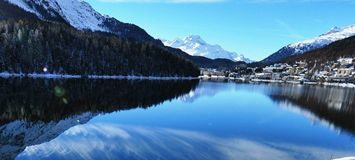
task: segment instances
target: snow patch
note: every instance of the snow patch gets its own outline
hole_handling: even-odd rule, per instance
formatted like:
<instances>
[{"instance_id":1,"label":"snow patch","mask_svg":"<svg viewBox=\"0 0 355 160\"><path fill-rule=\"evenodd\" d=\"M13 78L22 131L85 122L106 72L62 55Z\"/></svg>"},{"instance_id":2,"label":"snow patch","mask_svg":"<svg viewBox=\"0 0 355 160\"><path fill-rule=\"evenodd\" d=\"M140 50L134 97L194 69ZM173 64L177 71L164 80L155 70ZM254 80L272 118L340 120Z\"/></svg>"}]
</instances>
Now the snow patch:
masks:
<instances>
[{"instance_id":1,"label":"snow patch","mask_svg":"<svg viewBox=\"0 0 355 160\"><path fill-rule=\"evenodd\" d=\"M107 28L103 24L107 16L102 15L98 12L93 9L88 3L82 0L34 0L30 1L26 0L6 0L13 4L18 6L28 12L34 13L40 18L44 17L41 12L37 11L35 5L43 7L46 11L46 12L52 16L60 15L62 18L74 27L81 30L88 29L86 30L109 32Z\"/></svg>"},{"instance_id":2,"label":"snow patch","mask_svg":"<svg viewBox=\"0 0 355 160\"><path fill-rule=\"evenodd\" d=\"M102 25L105 18L106 17L97 12L86 2L81 0L82 1L76 0L53 0L51 1L56 1L63 17L73 26L76 28L81 29L89 29L93 31L102 31L106 32L108 30L100 26ZM52 4L56 4L54 3L49 3ZM54 7L56 6L52 6L50 7Z\"/></svg>"},{"instance_id":3,"label":"snow patch","mask_svg":"<svg viewBox=\"0 0 355 160\"><path fill-rule=\"evenodd\" d=\"M19 7L28 12L36 14L38 17L42 17L41 16L37 11L32 8L23 0L6 0L6 1Z\"/></svg>"}]
</instances>

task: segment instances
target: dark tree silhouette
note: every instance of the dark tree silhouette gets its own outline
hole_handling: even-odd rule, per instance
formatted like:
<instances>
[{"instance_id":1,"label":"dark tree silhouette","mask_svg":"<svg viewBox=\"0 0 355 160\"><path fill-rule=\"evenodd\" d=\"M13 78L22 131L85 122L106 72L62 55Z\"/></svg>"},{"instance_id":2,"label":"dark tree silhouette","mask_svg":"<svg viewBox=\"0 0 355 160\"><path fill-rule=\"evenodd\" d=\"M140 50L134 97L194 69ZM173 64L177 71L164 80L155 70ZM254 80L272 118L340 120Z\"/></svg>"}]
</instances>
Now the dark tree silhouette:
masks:
<instances>
[{"instance_id":1,"label":"dark tree silhouette","mask_svg":"<svg viewBox=\"0 0 355 160\"><path fill-rule=\"evenodd\" d=\"M111 34L80 31L61 23L55 23L39 21L19 20L7 20L0 22L0 72L27 73L42 72L44 67L48 68L48 72L60 74L73 74L86 75L90 74L105 75L126 75L149 76L199 76L199 69L191 62L175 55L151 43L140 42L118 37Z\"/></svg>"}]
</instances>

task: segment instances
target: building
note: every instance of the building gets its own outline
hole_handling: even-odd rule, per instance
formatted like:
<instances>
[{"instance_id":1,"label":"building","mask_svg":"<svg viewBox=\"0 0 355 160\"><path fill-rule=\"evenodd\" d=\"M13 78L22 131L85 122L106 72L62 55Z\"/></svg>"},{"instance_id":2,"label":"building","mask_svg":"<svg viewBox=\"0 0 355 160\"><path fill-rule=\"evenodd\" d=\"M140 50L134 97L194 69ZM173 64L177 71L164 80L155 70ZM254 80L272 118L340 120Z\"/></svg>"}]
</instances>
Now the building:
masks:
<instances>
[{"instance_id":1,"label":"building","mask_svg":"<svg viewBox=\"0 0 355 160\"><path fill-rule=\"evenodd\" d=\"M339 58L337 61L342 65L348 65L353 63L353 58Z\"/></svg>"},{"instance_id":2,"label":"building","mask_svg":"<svg viewBox=\"0 0 355 160\"><path fill-rule=\"evenodd\" d=\"M351 67L346 67L338 68L336 75L336 77L348 77L352 76L353 71L354 73L354 68L353 66Z\"/></svg>"}]
</instances>

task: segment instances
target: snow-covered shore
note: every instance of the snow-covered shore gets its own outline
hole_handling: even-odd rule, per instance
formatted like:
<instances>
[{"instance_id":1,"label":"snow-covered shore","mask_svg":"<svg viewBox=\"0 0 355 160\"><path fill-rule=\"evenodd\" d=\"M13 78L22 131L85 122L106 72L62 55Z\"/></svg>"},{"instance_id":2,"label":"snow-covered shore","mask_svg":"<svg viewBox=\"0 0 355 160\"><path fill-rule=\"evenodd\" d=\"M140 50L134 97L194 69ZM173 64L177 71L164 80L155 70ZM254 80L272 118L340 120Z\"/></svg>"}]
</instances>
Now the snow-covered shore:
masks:
<instances>
[{"instance_id":1,"label":"snow-covered shore","mask_svg":"<svg viewBox=\"0 0 355 160\"><path fill-rule=\"evenodd\" d=\"M166 77L148 76L132 76L112 75L89 75L85 76L79 75L59 74L55 74L47 73L49 74L39 73L24 74L22 73L15 73L1 72L0 75L1 78L20 77L39 78L58 79L76 79L80 78L99 79L120 79L139 80L189 80L198 79L198 77Z\"/></svg>"},{"instance_id":2,"label":"snow-covered shore","mask_svg":"<svg viewBox=\"0 0 355 160\"><path fill-rule=\"evenodd\" d=\"M355 88L355 84L351 83L332 83L326 82L322 83L318 82L303 82L303 84L308 85L316 85L333 86L344 87L351 88ZM258 82L275 83L286 83L301 84L301 82L299 81L289 81L275 80L271 80L255 79L250 80L253 82Z\"/></svg>"},{"instance_id":3,"label":"snow-covered shore","mask_svg":"<svg viewBox=\"0 0 355 160\"><path fill-rule=\"evenodd\" d=\"M328 86L335 86L344 87L355 88L355 84L349 83L329 83L325 82L327 83L323 83L323 85Z\"/></svg>"},{"instance_id":4,"label":"snow-covered shore","mask_svg":"<svg viewBox=\"0 0 355 160\"><path fill-rule=\"evenodd\" d=\"M297 84L301 84L301 81L290 81L274 80L258 79L254 79L248 80L244 78L238 78L219 76L210 76L212 77L206 76L200 76L199 78L203 80L210 80L208 79L217 80L215 79L222 80L229 80L233 81L236 80L244 82L255 83L284 83ZM351 88L355 88L355 84L351 83L332 83L326 82L322 83L318 82L303 82L303 84L308 85L316 85L331 86L344 87Z\"/></svg>"}]
</instances>

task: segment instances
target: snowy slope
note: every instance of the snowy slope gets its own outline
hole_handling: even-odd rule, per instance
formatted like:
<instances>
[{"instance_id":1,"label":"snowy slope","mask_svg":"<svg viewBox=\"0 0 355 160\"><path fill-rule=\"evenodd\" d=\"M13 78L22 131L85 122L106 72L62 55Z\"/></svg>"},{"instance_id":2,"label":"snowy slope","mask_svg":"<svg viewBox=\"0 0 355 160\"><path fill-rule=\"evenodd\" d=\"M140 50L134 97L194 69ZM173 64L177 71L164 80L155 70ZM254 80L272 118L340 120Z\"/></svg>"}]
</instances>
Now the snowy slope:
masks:
<instances>
[{"instance_id":1,"label":"snowy slope","mask_svg":"<svg viewBox=\"0 0 355 160\"><path fill-rule=\"evenodd\" d=\"M38 14L37 14L35 10L28 5L27 2L26 2L23 0L6 0L9 2L18 6L28 12L35 13L36 15L40 15Z\"/></svg>"},{"instance_id":2,"label":"snowy slope","mask_svg":"<svg viewBox=\"0 0 355 160\"><path fill-rule=\"evenodd\" d=\"M94 31L105 31L109 30L102 25L105 19L106 18L97 12L87 3L83 1L77 0L7 0L7 1L20 7L29 12L34 13L41 18L45 18L44 14L48 14L54 17L60 15L64 19L71 25L76 28L81 29L88 29Z\"/></svg>"},{"instance_id":3,"label":"snowy slope","mask_svg":"<svg viewBox=\"0 0 355 160\"><path fill-rule=\"evenodd\" d=\"M326 46L333 42L337 41L354 36L355 36L355 25L351 25L353 26L348 26L343 28L335 27L333 28L328 32L319 36L319 37L314 38L300 42L294 43L284 47L277 52L268 57L261 62L268 63L272 63L283 59L291 56L296 55L302 54L306 52L321 48Z\"/></svg>"},{"instance_id":4,"label":"snowy slope","mask_svg":"<svg viewBox=\"0 0 355 160\"><path fill-rule=\"evenodd\" d=\"M333 42L347 38L355 35L355 25L354 25L343 28L335 27L330 30L329 32L318 37L300 42L294 43L295 44L291 44L288 46L296 49L295 55L296 54L303 53L309 51L310 49L319 48L328 45Z\"/></svg>"},{"instance_id":5,"label":"snowy slope","mask_svg":"<svg viewBox=\"0 0 355 160\"><path fill-rule=\"evenodd\" d=\"M60 22L69 24L75 28L82 30L89 30L94 31L107 32L112 33L125 38L134 39L140 41L150 42L162 45L161 42L156 40L152 37L143 29L133 24L124 23L112 17L106 16L108 15L103 15L96 11L86 2L82 0L4 0L9 3L19 7L24 10L35 15L40 19L43 20Z\"/></svg>"},{"instance_id":6,"label":"snowy slope","mask_svg":"<svg viewBox=\"0 0 355 160\"><path fill-rule=\"evenodd\" d=\"M229 59L233 61L243 61L249 63L253 62L249 59L244 57L244 55L238 54L234 52L230 52L223 49L221 46L217 45L213 45L209 44L203 40L200 36L192 35L194 36L188 36L182 39L176 39L172 41L162 40L165 46L173 47L174 48L178 48L189 54L193 56L201 56L206 57L211 59L215 59L220 58Z\"/></svg>"}]
</instances>

